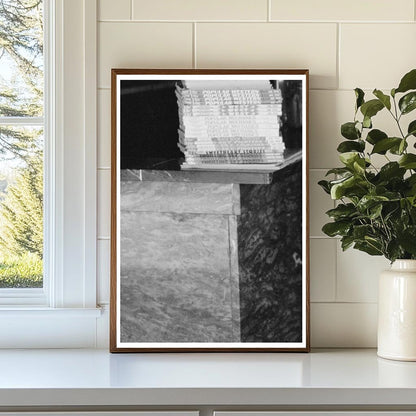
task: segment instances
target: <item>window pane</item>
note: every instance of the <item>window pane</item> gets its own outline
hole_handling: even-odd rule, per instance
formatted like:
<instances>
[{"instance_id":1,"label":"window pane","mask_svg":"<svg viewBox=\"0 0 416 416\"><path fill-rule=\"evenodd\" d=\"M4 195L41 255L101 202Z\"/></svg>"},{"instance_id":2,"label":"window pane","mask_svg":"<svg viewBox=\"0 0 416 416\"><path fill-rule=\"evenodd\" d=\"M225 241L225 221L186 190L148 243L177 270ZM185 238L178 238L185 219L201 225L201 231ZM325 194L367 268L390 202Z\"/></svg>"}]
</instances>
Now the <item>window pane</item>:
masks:
<instances>
[{"instance_id":1,"label":"window pane","mask_svg":"<svg viewBox=\"0 0 416 416\"><path fill-rule=\"evenodd\" d=\"M0 126L0 269L0 288L42 287L43 283L43 167L43 128L30 126L22 127Z\"/></svg>"},{"instance_id":2,"label":"window pane","mask_svg":"<svg viewBox=\"0 0 416 416\"><path fill-rule=\"evenodd\" d=\"M41 116L43 112L43 74L44 70L43 47L43 20L42 0L0 0L0 116L24 117L29 116Z\"/></svg>"}]
</instances>

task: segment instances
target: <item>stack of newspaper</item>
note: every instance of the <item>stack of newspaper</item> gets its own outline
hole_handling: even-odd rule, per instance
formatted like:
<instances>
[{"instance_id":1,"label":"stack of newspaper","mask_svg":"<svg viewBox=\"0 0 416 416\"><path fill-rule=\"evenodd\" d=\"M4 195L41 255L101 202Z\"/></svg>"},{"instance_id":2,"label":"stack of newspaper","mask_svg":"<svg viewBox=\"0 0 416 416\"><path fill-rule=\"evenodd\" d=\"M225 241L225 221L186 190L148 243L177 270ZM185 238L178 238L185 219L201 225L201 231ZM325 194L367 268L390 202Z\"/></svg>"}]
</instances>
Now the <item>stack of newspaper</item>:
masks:
<instances>
[{"instance_id":1,"label":"stack of newspaper","mask_svg":"<svg viewBox=\"0 0 416 416\"><path fill-rule=\"evenodd\" d=\"M179 112L179 147L185 156L185 161L182 165L183 169L231 167L276 165L282 162L285 148L280 132L280 119L282 112L282 99L280 90L274 88L268 80L248 81L182 81L183 87L177 85L176 90Z\"/></svg>"}]
</instances>

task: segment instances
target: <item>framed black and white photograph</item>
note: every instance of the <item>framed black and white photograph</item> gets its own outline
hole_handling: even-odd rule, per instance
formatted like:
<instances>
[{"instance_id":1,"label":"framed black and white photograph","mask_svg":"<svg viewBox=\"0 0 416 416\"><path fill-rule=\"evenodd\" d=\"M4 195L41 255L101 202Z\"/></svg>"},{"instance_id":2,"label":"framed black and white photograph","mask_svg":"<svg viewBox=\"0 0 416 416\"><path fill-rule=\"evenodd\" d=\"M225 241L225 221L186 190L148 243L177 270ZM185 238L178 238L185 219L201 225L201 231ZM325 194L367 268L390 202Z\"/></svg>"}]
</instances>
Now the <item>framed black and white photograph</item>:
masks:
<instances>
[{"instance_id":1,"label":"framed black and white photograph","mask_svg":"<svg viewBox=\"0 0 416 416\"><path fill-rule=\"evenodd\" d=\"M112 159L110 352L216 351L309 351L309 259L308 224L308 70L178 70L112 69Z\"/></svg>"}]
</instances>

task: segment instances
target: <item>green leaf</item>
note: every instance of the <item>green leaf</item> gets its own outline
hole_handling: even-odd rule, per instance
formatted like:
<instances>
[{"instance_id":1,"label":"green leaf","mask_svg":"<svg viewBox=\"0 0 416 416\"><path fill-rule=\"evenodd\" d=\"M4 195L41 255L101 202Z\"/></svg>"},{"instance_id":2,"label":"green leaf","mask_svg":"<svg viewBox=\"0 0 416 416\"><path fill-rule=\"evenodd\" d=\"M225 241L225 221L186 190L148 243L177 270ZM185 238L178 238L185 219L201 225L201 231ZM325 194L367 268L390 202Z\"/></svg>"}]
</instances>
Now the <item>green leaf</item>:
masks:
<instances>
[{"instance_id":1,"label":"green leaf","mask_svg":"<svg viewBox=\"0 0 416 416\"><path fill-rule=\"evenodd\" d=\"M326 176L331 175L329 174L344 175L347 173L351 173L351 169L350 169L346 167L341 167L343 168L335 168L331 169L326 172Z\"/></svg>"},{"instance_id":2,"label":"green leaf","mask_svg":"<svg viewBox=\"0 0 416 416\"><path fill-rule=\"evenodd\" d=\"M416 155L414 154L409 153L404 155L399 159L399 161L398 162L401 167L407 169L416 169Z\"/></svg>"},{"instance_id":3,"label":"green leaf","mask_svg":"<svg viewBox=\"0 0 416 416\"><path fill-rule=\"evenodd\" d=\"M352 166L354 162L358 159L359 159L359 154L356 152L346 152L339 155L339 157L340 161L347 166Z\"/></svg>"},{"instance_id":4,"label":"green leaf","mask_svg":"<svg viewBox=\"0 0 416 416\"><path fill-rule=\"evenodd\" d=\"M399 101L399 107L402 114L406 114L412 111L416 108L416 92L410 92L402 97Z\"/></svg>"},{"instance_id":5,"label":"green leaf","mask_svg":"<svg viewBox=\"0 0 416 416\"><path fill-rule=\"evenodd\" d=\"M363 104L362 105L360 109L365 118L370 118L376 115L379 111L383 109L384 107L383 103L381 102L377 99L373 99L368 101Z\"/></svg>"},{"instance_id":6,"label":"green leaf","mask_svg":"<svg viewBox=\"0 0 416 416\"><path fill-rule=\"evenodd\" d=\"M374 246L368 242L356 242L354 246L354 248L367 253L367 254L375 256L384 254L380 251L382 250Z\"/></svg>"},{"instance_id":7,"label":"green leaf","mask_svg":"<svg viewBox=\"0 0 416 416\"><path fill-rule=\"evenodd\" d=\"M350 173L350 174L346 176L342 176L341 178L338 178L334 180L330 181L331 186L342 183L347 179L349 178L353 178L354 176L354 175Z\"/></svg>"},{"instance_id":8,"label":"green leaf","mask_svg":"<svg viewBox=\"0 0 416 416\"><path fill-rule=\"evenodd\" d=\"M380 130L376 129L372 129L374 130L369 131L367 137L366 136L366 141L373 145L374 145L379 141L388 137L388 135L384 132Z\"/></svg>"},{"instance_id":9,"label":"green leaf","mask_svg":"<svg viewBox=\"0 0 416 416\"><path fill-rule=\"evenodd\" d=\"M402 220L404 219L408 220L408 215L407 210L406 210L408 206L408 202L407 198L401 198L400 201L400 207L401 207L403 211L401 212L401 216Z\"/></svg>"},{"instance_id":10,"label":"green leaf","mask_svg":"<svg viewBox=\"0 0 416 416\"><path fill-rule=\"evenodd\" d=\"M391 108L391 103L390 98L389 96L384 94L381 90L374 89L373 94L381 101L385 108L386 107L389 111Z\"/></svg>"},{"instance_id":11,"label":"green leaf","mask_svg":"<svg viewBox=\"0 0 416 416\"><path fill-rule=\"evenodd\" d=\"M348 221L338 221L334 222L325 224L322 228L322 231L327 235L331 237L335 237L337 235L345 235L348 231L350 227L350 222Z\"/></svg>"},{"instance_id":12,"label":"green leaf","mask_svg":"<svg viewBox=\"0 0 416 416\"><path fill-rule=\"evenodd\" d=\"M398 241L401 247L406 251L414 255L416 254L416 226L412 226L407 228L399 235Z\"/></svg>"},{"instance_id":13,"label":"green leaf","mask_svg":"<svg viewBox=\"0 0 416 416\"><path fill-rule=\"evenodd\" d=\"M355 214L357 212L355 207L354 204L349 203L347 204L340 204L335 208L327 211L326 214L330 217L336 220L343 218L348 217Z\"/></svg>"},{"instance_id":14,"label":"green leaf","mask_svg":"<svg viewBox=\"0 0 416 416\"><path fill-rule=\"evenodd\" d=\"M355 226L352 233L353 237L357 240L364 240L367 235L372 234L373 230L371 226L369 225L357 225L359 226Z\"/></svg>"},{"instance_id":15,"label":"green leaf","mask_svg":"<svg viewBox=\"0 0 416 416\"><path fill-rule=\"evenodd\" d=\"M379 204L377 204L371 208L370 209L370 213L369 218L373 220L374 220L380 217L382 212L383 206L380 202Z\"/></svg>"},{"instance_id":16,"label":"green leaf","mask_svg":"<svg viewBox=\"0 0 416 416\"><path fill-rule=\"evenodd\" d=\"M357 140L359 141L347 141L341 142L337 148L337 151L341 153L350 152L352 151L363 152L365 148L365 142L361 140Z\"/></svg>"},{"instance_id":17,"label":"green leaf","mask_svg":"<svg viewBox=\"0 0 416 416\"><path fill-rule=\"evenodd\" d=\"M410 176L407 179L407 181L411 186L416 185L416 174L414 174Z\"/></svg>"},{"instance_id":18,"label":"green leaf","mask_svg":"<svg viewBox=\"0 0 416 416\"><path fill-rule=\"evenodd\" d=\"M330 185L329 181L323 180L322 180L318 182L318 185L322 187L324 191L328 194L330 194Z\"/></svg>"},{"instance_id":19,"label":"green leaf","mask_svg":"<svg viewBox=\"0 0 416 416\"><path fill-rule=\"evenodd\" d=\"M415 120L411 122L408 127L408 135L412 135L416 137L416 120Z\"/></svg>"},{"instance_id":20,"label":"green leaf","mask_svg":"<svg viewBox=\"0 0 416 416\"><path fill-rule=\"evenodd\" d=\"M381 167L381 168L378 174L378 178L379 177L381 181L388 181L395 177L402 179L406 171L405 169L400 167L399 163L395 162L390 162Z\"/></svg>"},{"instance_id":21,"label":"green leaf","mask_svg":"<svg viewBox=\"0 0 416 416\"><path fill-rule=\"evenodd\" d=\"M404 139L402 139L401 144L400 142L398 154L402 155L405 149L406 151L407 145L407 141Z\"/></svg>"},{"instance_id":22,"label":"green leaf","mask_svg":"<svg viewBox=\"0 0 416 416\"><path fill-rule=\"evenodd\" d=\"M364 116L362 124L364 128L372 128L372 122L371 117L367 116Z\"/></svg>"},{"instance_id":23,"label":"green leaf","mask_svg":"<svg viewBox=\"0 0 416 416\"><path fill-rule=\"evenodd\" d=\"M365 172L366 164L366 160L361 158L358 159L353 162L353 168L355 172L362 174Z\"/></svg>"},{"instance_id":24,"label":"green leaf","mask_svg":"<svg viewBox=\"0 0 416 416\"><path fill-rule=\"evenodd\" d=\"M341 135L347 139L350 140L355 140L361 137L360 131L357 128L357 123L355 122L348 122L341 125Z\"/></svg>"},{"instance_id":25,"label":"green leaf","mask_svg":"<svg viewBox=\"0 0 416 416\"><path fill-rule=\"evenodd\" d=\"M379 195L364 195L360 200L357 206L358 209L364 212L378 204L380 202L389 200L387 197Z\"/></svg>"},{"instance_id":26,"label":"green leaf","mask_svg":"<svg viewBox=\"0 0 416 416\"><path fill-rule=\"evenodd\" d=\"M407 196L415 196L416 198L416 174L414 174L406 178L405 182L408 188L405 194ZM416 220L415 218L415 222L416 224Z\"/></svg>"},{"instance_id":27,"label":"green leaf","mask_svg":"<svg viewBox=\"0 0 416 416\"><path fill-rule=\"evenodd\" d=\"M384 217L385 221L392 220L393 222L397 221L394 219L397 217L399 210L399 204L395 204L389 204L386 208L384 213Z\"/></svg>"},{"instance_id":28,"label":"green leaf","mask_svg":"<svg viewBox=\"0 0 416 416\"><path fill-rule=\"evenodd\" d=\"M366 242L370 245L376 250L378 250L381 254L382 250L382 244L377 238L370 236L365 236L364 238Z\"/></svg>"},{"instance_id":29,"label":"green leaf","mask_svg":"<svg viewBox=\"0 0 416 416\"><path fill-rule=\"evenodd\" d=\"M413 69L404 75L400 82L399 87L395 89L395 93L400 92L405 92L412 89L416 89L416 69Z\"/></svg>"},{"instance_id":30,"label":"green leaf","mask_svg":"<svg viewBox=\"0 0 416 416\"><path fill-rule=\"evenodd\" d=\"M407 197L407 199L412 206L415 207L416 207L416 196L413 192L412 195ZM413 211L415 210L412 210L411 213L413 216ZM416 220L416 217L415 218Z\"/></svg>"},{"instance_id":31,"label":"green leaf","mask_svg":"<svg viewBox=\"0 0 416 416\"><path fill-rule=\"evenodd\" d=\"M406 183L407 183L409 187L416 187L416 174L414 174L410 176L406 179ZM416 196L416 191L415 194Z\"/></svg>"},{"instance_id":32,"label":"green leaf","mask_svg":"<svg viewBox=\"0 0 416 416\"><path fill-rule=\"evenodd\" d=\"M388 243L386 251L387 251L386 257L392 262L399 258L403 257L402 251L398 242L397 239L393 239Z\"/></svg>"},{"instance_id":33,"label":"green leaf","mask_svg":"<svg viewBox=\"0 0 416 416\"><path fill-rule=\"evenodd\" d=\"M394 88L392 89L391 90L390 95L394 98L396 93L396 89Z\"/></svg>"},{"instance_id":34,"label":"green leaf","mask_svg":"<svg viewBox=\"0 0 416 416\"><path fill-rule=\"evenodd\" d=\"M404 151L407 148L408 144L406 140L404 139L400 139L400 143L393 146L389 149L390 153L398 155L402 155Z\"/></svg>"},{"instance_id":35,"label":"green leaf","mask_svg":"<svg viewBox=\"0 0 416 416\"><path fill-rule=\"evenodd\" d=\"M384 154L390 149L395 146L400 146L402 139L394 137L389 137L379 141L375 144L371 153L374 154Z\"/></svg>"},{"instance_id":36,"label":"green leaf","mask_svg":"<svg viewBox=\"0 0 416 416\"><path fill-rule=\"evenodd\" d=\"M358 111L358 110L364 102L364 98L365 94L363 90L359 88L355 88L354 91L355 91L356 99L356 111Z\"/></svg>"},{"instance_id":37,"label":"green leaf","mask_svg":"<svg viewBox=\"0 0 416 416\"><path fill-rule=\"evenodd\" d=\"M416 195L414 195L414 199L412 204L412 208L410 210L410 214L412 221L413 225L414 224L416 223Z\"/></svg>"},{"instance_id":38,"label":"green leaf","mask_svg":"<svg viewBox=\"0 0 416 416\"><path fill-rule=\"evenodd\" d=\"M354 241L354 237L352 236L347 235L347 236L342 237L341 242L341 246L343 251L347 250L349 248L353 245Z\"/></svg>"},{"instance_id":39,"label":"green leaf","mask_svg":"<svg viewBox=\"0 0 416 416\"><path fill-rule=\"evenodd\" d=\"M330 194L332 199L339 199L343 196L345 195L345 191L349 188L353 187L357 184L358 180L355 176L351 176L351 177L342 180L334 184L331 188Z\"/></svg>"},{"instance_id":40,"label":"green leaf","mask_svg":"<svg viewBox=\"0 0 416 416\"><path fill-rule=\"evenodd\" d=\"M390 202L395 201L399 201L401 197L400 193L391 192L387 191L383 196L385 196L388 200Z\"/></svg>"}]
</instances>

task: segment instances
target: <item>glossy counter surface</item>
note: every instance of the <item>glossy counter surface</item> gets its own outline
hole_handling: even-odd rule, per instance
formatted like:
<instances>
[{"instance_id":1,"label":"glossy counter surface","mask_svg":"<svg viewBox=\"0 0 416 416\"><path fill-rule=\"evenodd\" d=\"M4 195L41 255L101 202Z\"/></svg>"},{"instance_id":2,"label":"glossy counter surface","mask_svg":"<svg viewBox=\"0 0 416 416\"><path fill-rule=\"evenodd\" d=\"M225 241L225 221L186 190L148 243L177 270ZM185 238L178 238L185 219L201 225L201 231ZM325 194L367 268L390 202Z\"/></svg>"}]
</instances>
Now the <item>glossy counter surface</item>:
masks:
<instances>
[{"instance_id":1,"label":"glossy counter surface","mask_svg":"<svg viewBox=\"0 0 416 416\"><path fill-rule=\"evenodd\" d=\"M317 350L310 353L257 353L203 354L199 353L167 354L111 354L103 350L1 350L0 355L0 407L39 406L251 406L299 406L303 405L332 406L364 405L369 406L409 406L416 409L416 363L395 362L377 358L375 350Z\"/></svg>"}]
</instances>

